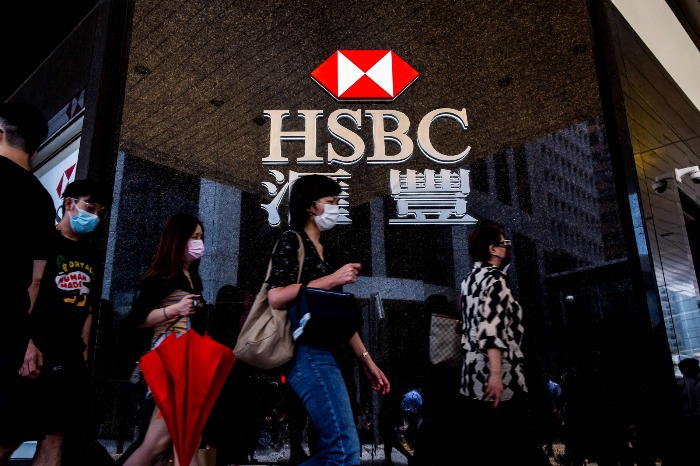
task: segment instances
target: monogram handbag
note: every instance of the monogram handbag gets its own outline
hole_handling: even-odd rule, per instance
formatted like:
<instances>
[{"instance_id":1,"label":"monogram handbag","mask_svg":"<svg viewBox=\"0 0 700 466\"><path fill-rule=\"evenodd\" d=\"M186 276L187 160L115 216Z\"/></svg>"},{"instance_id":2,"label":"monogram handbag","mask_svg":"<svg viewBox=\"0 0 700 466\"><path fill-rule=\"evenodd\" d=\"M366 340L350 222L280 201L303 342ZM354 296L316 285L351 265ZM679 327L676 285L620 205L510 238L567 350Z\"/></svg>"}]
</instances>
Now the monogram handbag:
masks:
<instances>
[{"instance_id":1,"label":"monogram handbag","mask_svg":"<svg viewBox=\"0 0 700 466\"><path fill-rule=\"evenodd\" d=\"M271 258L268 267L266 277L256 297L250 312L242 327L233 350L237 358L255 367L262 369L271 369L281 366L291 360L294 352L294 343L287 310L271 308L268 299L268 280L271 272L272 261ZM300 235L295 232L299 240L298 256L299 268L297 284L300 280L305 252ZM277 246L276 243L273 253Z\"/></svg>"},{"instance_id":2,"label":"monogram handbag","mask_svg":"<svg viewBox=\"0 0 700 466\"><path fill-rule=\"evenodd\" d=\"M451 367L460 367L462 363L461 332L462 321L451 316L436 313L432 313L430 319L429 346L429 356L431 364L436 365L443 365Z\"/></svg>"},{"instance_id":3,"label":"monogram handbag","mask_svg":"<svg viewBox=\"0 0 700 466\"><path fill-rule=\"evenodd\" d=\"M359 330L362 324L362 315L355 296L351 293L307 287L303 285L300 290L294 307L290 312L290 318L292 322L294 340L307 345L326 348L332 348L340 346L348 342L352 335Z\"/></svg>"}]
</instances>

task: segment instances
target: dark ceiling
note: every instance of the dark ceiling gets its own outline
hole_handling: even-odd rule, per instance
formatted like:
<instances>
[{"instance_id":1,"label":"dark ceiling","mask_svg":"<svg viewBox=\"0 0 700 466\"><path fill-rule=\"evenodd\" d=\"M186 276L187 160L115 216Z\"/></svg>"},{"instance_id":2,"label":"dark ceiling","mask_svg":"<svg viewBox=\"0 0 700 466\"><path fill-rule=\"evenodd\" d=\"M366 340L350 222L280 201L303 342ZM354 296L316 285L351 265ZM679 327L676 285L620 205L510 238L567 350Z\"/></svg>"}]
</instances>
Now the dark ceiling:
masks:
<instances>
[{"instance_id":1,"label":"dark ceiling","mask_svg":"<svg viewBox=\"0 0 700 466\"><path fill-rule=\"evenodd\" d=\"M469 131L455 130L455 123L436 126L431 138L443 153L456 154L471 145L470 159L479 158L601 115L585 2L568 0L503 2L496 7L491 3L474 0L443 2L412 0L345 2L327 8L328 2L292 0L249 3L202 0L138 0L135 8L121 138L122 150L189 172L226 182L246 191L260 190L260 181L268 179L271 167L261 164L269 148L270 124L259 118L267 109L289 109L292 114L287 130L302 129L295 112L301 109L322 109L325 117L318 122L318 154L324 156L329 138L325 120L336 109L394 109L405 113L410 120L412 137L421 118L436 107L465 108L469 118ZM421 74L417 80L392 103L335 102L308 74L338 49L392 49ZM387 189L386 168L363 162L353 167L353 178L361 178L368 197ZM295 170L294 160L303 152L303 143L286 143L284 150L291 162L287 169ZM402 168L421 168L427 160L416 147L412 157ZM363 118L362 137L372 139L372 124ZM386 150L396 152L396 144L389 144Z\"/></svg>"},{"instance_id":2,"label":"dark ceiling","mask_svg":"<svg viewBox=\"0 0 700 466\"><path fill-rule=\"evenodd\" d=\"M0 101L7 100L22 83L79 23L100 0L72 0L68 2L46 2L35 0L3 2L3 18L8 18L0 29L0 44L13 44L3 46L3 71L0 75ZM666 0L674 11L696 45L700 48L700 0Z\"/></svg>"},{"instance_id":3,"label":"dark ceiling","mask_svg":"<svg viewBox=\"0 0 700 466\"><path fill-rule=\"evenodd\" d=\"M600 114L588 26L585 20L585 2L564 0L504 2L497 6L474 0L457 0L445 3L426 0L367 1L335 4L331 9L323 0L247 2L196 0L136 0L122 133L122 148L173 167L231 183L243 189L258 190L270 167L245 163L252 157L262 161L269 144L269 123L258 124L265 109L290 109L294 120L298 109L322 109L325 117L318 122L319 149L329 142L324 119L336 108L399 109L410 118L413 134L421 117L438 107L466 108L470 130L460 135L453 127L436 125L434 137L443 152L455 154L469 144L473 149L470 157L476 158L521 143ZM391 105L335 102L308 75L336 49L393 49L421 73L417 81ZM6 66L0 74L0 98L6 99L97 2L78 0L65 3L11 2L12 28L1 28L5 45L22 38L22 46L4 48ZM694 40L700 36L700 2L696 0L668 0ZM370 196L374 167L363 163L352 176L365 177ZM303 144L285 143L291 160L303 150ZM417 168L425 160L416 148L409 168ZM363 122L364 137L371 137L371 124Z\"/></svg>"}]
</instances>

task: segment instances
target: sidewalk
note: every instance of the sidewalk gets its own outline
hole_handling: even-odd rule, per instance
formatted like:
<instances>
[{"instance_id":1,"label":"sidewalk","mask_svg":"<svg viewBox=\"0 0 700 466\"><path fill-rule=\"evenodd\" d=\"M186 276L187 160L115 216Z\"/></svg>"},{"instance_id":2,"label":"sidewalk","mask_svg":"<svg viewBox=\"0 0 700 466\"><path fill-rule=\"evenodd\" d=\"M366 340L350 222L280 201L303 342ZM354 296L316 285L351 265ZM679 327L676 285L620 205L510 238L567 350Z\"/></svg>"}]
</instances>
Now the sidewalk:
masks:
<instances>
[{"instance_id":1,"label":"sidewalk","mask_svg":"<svg viewBox=\"0 0 700 466\"><path fill-rule=\"evenodd\" d=\"M251 463L242 463L236 466L287 465L290 452L288 444L278 448L268 447L266 448L259 446L255 453L255 461ZM364 444L362 447L361 466L382 466L384 459L384 451L382 445ZM408 466L408 459L395 449L392 452L392 459L394 466ZM111 441L102 441L103 446L108 448L113 446ZM113 459L117 461L118 455L113 455Z\"/></svg>"},{"instance_id":2,"label":"sidewalk","mask_svg":"<svg viewBox=\"0 0 700 466\"><path fill-rule=\"evenodd\" d=\"M274 449L270 448L266 449L260 448L256 450L255 458L256 462L250 464L255 466L266 465L286 465L289 457L289 449L286 445L279 449ZM364 444L362 446L361 466L382 466L384 459L384 451L382 445ZM408 462L407 458L394 449L392 452L392 459L394 466L407 466ZM250 466L245 464L241 464L237 466Z\"/></svg>"}]
</instances>

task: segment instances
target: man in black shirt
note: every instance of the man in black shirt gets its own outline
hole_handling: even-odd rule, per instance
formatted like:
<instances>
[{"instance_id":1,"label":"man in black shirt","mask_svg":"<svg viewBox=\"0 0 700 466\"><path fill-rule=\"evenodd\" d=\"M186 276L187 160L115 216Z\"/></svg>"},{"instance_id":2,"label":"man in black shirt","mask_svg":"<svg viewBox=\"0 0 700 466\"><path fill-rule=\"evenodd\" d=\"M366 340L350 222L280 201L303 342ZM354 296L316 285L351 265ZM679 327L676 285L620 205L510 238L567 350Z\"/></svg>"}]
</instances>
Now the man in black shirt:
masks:
<instances>
[{"instance_id":1,"label":"man in black shirt","mask_svg":"<svg viewBox=\"0 0 700 466\"><path fill-rule=\"evenodd\" d=\"M41 357L29 344L29 315L33 299L38 289L40 274L35 273L35 262L46 260L49 240L54 229L54 210L52 198L36 177L29 171L31 159L48 134L48 127L44 116L37 108L26 104L5 102L0 104L0 198L6 202L9 214L0 230L0 256L2 260L0 268L0 290L2 294L0 337L0 465L6 465L10 456L21 442L37 438L28 408L34 405L25 384L31 381L22 378L19 372L24 370L27 377L37 377L41 368ZM23 365L25 354L29 363Z\"/></svg>"}]
</instances>

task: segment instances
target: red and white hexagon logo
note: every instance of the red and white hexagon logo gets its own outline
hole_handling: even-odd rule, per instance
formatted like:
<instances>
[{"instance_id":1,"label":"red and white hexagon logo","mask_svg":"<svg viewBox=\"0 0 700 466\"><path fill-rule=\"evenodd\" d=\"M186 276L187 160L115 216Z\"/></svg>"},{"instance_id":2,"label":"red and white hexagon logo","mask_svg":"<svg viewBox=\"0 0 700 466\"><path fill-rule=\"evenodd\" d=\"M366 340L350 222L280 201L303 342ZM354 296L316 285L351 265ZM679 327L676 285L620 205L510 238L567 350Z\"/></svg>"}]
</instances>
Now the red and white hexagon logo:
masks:
<instances>
[{"instance_id":1,"label":"red and white hexagon logo","mask_svg":"<svg viewBox=\"0 0 700 466\"><path fill-rule=\"evenodd\" d=\"M332 55L311 73L311 77L337 100L342 101L389 101L393 100L413 82L420 74L396 54L390 50L339 50Z\"/></svg>"}]
</instances>

